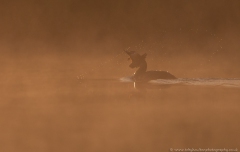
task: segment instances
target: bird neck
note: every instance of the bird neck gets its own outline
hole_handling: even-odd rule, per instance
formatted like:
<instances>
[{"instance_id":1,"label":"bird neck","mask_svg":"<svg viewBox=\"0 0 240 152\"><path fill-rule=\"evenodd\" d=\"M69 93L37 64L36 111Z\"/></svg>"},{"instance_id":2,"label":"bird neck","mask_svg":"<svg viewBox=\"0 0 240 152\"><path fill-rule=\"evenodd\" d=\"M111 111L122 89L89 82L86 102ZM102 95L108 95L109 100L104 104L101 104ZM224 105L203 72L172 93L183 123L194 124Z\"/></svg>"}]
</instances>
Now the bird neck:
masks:
<instances>
[{"instance_id":1,"label":"bird neck","mask_svg":"<svg viewBox=\"0 0 240 152\"><path fill-rule=\"evenodd\" d=\"M140 64L140 65L138 69L135 73L134 75L136 76L140 74L145 73L147 69L147 64L145 60Z\"/></svg>"}]
</instances>

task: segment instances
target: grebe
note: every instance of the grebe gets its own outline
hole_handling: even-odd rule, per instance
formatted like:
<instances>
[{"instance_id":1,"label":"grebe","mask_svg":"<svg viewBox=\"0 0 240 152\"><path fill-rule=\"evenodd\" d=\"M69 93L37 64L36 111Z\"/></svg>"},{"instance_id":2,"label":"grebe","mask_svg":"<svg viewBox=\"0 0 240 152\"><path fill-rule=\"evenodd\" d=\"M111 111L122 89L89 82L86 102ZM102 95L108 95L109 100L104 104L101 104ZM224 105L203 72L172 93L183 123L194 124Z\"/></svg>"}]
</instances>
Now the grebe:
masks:
<instances>
[{"instance_id":1,"label":"grebe","mask_svg":"<svg viewBox=\"0 0 240 152\"><path fill-rule=\"evenodd\" d=\"M146 53L142 55L139 54L134 51L124 51L130 56L129 60L130 58L132 61L132 62L129 66L129 67L134 68L138 68L138 69L134 74L132 78L135 81L147 81L159 79L176 79L176 77L168 72L169 71L146 71L147 69L147 63L145 59L147 55Z\"/></svg>"}]
</instances>

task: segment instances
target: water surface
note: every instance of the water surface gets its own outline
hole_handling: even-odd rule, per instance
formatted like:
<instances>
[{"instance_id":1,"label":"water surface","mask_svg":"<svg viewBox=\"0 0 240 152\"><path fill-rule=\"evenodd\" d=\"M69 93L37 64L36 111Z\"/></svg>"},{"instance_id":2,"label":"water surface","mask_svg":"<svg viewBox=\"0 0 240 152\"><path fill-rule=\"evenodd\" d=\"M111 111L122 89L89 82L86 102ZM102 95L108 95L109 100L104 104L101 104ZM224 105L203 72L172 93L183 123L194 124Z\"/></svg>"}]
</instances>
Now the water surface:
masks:
<instances>
[{"instance_id":1,"label":"water surface","mask_svg":"<svg viewBox=\"0 0 240 152\"><path fill-rule=\"evenodd\" d=\"M51 80L35 79L36 80L14 81L2 82L1 89L0 115L1 151L22 151L26 152L39 151L56 151L60 152L69 151L75 152L82 151L120 151L139 151L167 151L171 148L237 148L240 141L239 133L240 123L238 118L240 114L239 109L239 79L191 79L163 80L156 80L149 83L136 84L134 89L134 82L123 82L118 79L89 79L79 80L75 78L69 78L59 77Z\"/></svg>"}]
</instances>

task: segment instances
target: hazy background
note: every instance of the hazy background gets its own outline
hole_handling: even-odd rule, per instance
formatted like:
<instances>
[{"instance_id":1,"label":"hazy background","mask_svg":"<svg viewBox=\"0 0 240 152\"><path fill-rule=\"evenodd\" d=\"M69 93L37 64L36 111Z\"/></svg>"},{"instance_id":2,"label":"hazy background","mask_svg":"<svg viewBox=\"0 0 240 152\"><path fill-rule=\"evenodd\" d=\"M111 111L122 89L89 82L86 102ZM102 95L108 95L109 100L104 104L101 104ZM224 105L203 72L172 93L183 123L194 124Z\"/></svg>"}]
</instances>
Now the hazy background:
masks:
<instances>
[{"instance_id":1,"label":"hazy background","mask_svg":"<svg viewBox=\"0 0 240 152\"><path fill-rule=\"evenodd\" d=\"M136 1L123 0L119 1L78 1L74 0L64 1L50 0L36 1L32 0L20 1L9 1L1 0L0 9L0 34L1 68L22 68L21 66L35 65L37 70L43 70L45 64L53 69L57 67L68 68L72 67L73 70L79 70L79 74L93 68L109 59L113 58L127 48L137 51L141 53L147 52L149 54L148 59L150 69L169 70L178 77L239 77L240 71L237 67L239 65L240 31L240 2L237 0L210 0L192 1L188 0L176 1L173 0L165 1L144 0ZM101 67L101 71L111 71L105 67L115 68L115 61ZM123 71L119 72L115 76L128 70L127 63L122 66ZM122 54L118 62L126 62ZM109 75L108 78L113 76Z\"/></svg>"}]
</instances>

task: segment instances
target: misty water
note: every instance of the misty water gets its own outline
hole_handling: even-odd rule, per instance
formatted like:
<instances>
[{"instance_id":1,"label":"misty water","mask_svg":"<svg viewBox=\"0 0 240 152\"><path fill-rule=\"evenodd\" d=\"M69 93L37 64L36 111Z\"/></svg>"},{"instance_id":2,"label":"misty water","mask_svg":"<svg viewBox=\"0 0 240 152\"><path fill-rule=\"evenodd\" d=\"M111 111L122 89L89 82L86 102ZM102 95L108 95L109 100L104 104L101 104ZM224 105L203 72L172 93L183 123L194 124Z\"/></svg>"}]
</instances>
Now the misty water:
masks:
<instances>
[{"instance_id":1,"label":"misty water","mask_svg":"<svg viewBox=\"0 0 240 152\"><path fill-rule=\"evenodd\" d=\"M70 62L68 65L64 65L61 60L54 62L54 60L35 61L20 61L19 59L12 62L8 60L0 79L2 79L0 89L1 93L0 114L1 151L22 151L26 152L39 151L56 151L60 152L69 151L73 152L82 151L167 151L171 148L236 148L240 141L239 134L240 121L238 119L240 113L238 107L240 99L239 93L240 79L180 78L174 80L154 80L147 83L135 83L129 80L128 75L123 76L126 72L121 71L114 76L109 73L104 76L96 75L96 72L105 68L99 69L92 73L88 74L89 77L94 75L100 78L91 78L85 77L80 79L78 73L79 67ZM124 65L122 69L128 70L128 62L123 60ZM74 61L75 64L79 61Z\"/></svg>"}]
</instances>

